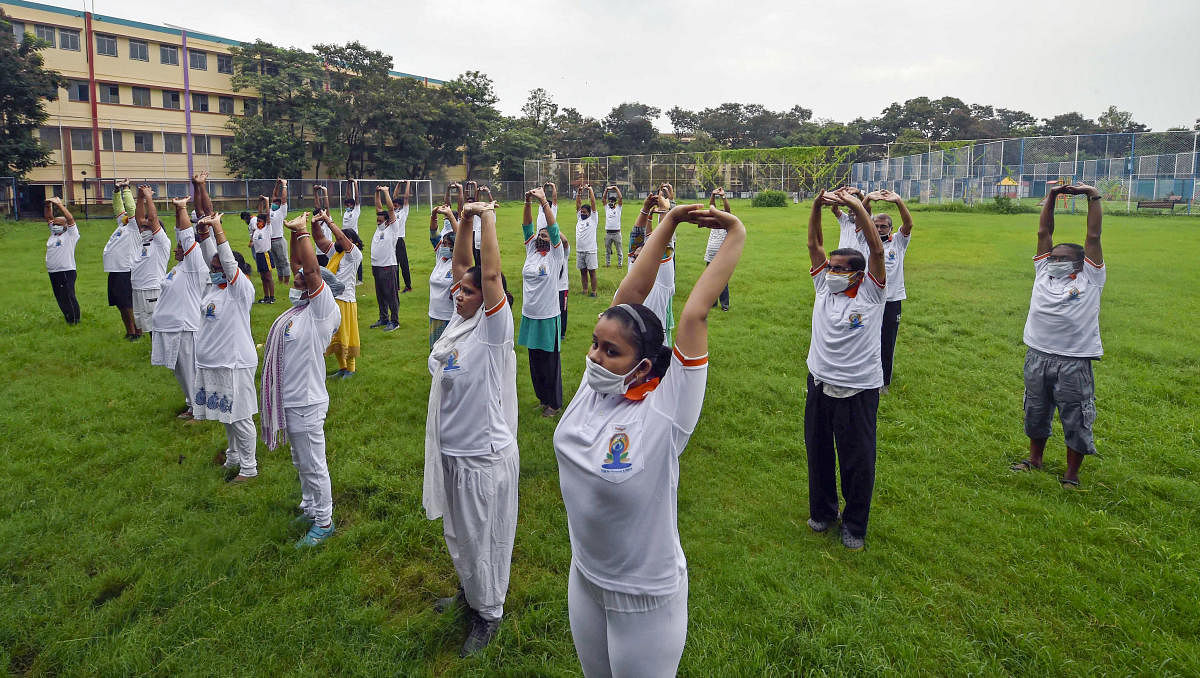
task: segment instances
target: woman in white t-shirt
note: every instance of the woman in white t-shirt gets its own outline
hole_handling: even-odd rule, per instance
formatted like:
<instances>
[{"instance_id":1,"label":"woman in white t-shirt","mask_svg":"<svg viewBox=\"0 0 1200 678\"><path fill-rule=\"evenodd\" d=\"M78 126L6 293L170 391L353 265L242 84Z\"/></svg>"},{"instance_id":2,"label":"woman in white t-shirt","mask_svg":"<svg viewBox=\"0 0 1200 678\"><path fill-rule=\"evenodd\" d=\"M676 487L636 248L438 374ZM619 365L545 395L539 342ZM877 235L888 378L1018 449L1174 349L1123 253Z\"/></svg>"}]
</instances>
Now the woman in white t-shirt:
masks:
<instances>
[{"instance_id":1,"label":"woman in white t-shirt","mask_svg":"<svg viewBox=\"0 0 1200 678\"><path fill-rule=\"evenodd\" d=\"M683 650L687 625L687 571L677 526L679 459L697 423L703 403L707 374L707 313L730 278L743 249L746 229L735 216L696 204L674 207L651 234L614 297L614 306L604 312L595 326L584 379L556 429L554 441L572 548L572 563L568 586L569 619L574 641L585 676L675 676ZM724 246L695 284L683 310L674 349L663 347L663 329L657 316L641 303L652 290L661 258L679 222L728 230Z\"/></svg>"},{"instance_id":2,"label":"woman in white t-shirt","mask_svg":"<svg viewBox=\"0 0 1200 678\"><path fill-rule=\"evenodd\" d=\"M326 212L319 219L314 215L314 239L318 252L324 253L327 261L327 269L332 272L341 286L341 291L335 293L335 300L340 313L340 323L325 353L337 357L340 369L329 377L344 379L353 377L356 372L356 359L361 353L361 343L359 331L356 295L356 271L363 258L362 242L356 234L348 234L337 227ZM319 221L325 223L325 229L317 228ZM332 240L323 234L327 231L333 234Z\"/></svg>"},{"instance_id":3,"label":"woman in white t-shirt","mask_svg":"<svg viewBox=\"0 0 1200 678\"><path fill-rule=\"evenodd\" d=\"M81 316L80 309L75 293L76 273L75 250L80 236L77 225L70 212L58 197L53 197L45 202L44 213L50 232L46 247L45 263L55 298L66 322L70 325L78 324ZM53 215L56 208L62 214L58 216Z\"/></svg>"},{"instance_id":4,"label":"woman in white t-shirt","mask_svg":"<svg viewBox=\"0 0 1200 678\"><path fill-rule=\"evenodd\" d=\"M469 606L470 630L462 649L463 656L478 652L492 639L500 623L507 590L516 522L519 458L516 436L516 370L511 303L501 272L500 251L496 235L494 203L467 203L459 223L452 260L456 315L435 344L427 360L432 380L427 412L423 506L430 521L443 516L444 537L460 581L459 595L438 601L434 607L442 611L463 601ZM481 265L472 267L473 251L472 216L481 215Z\"/></svg>"},{"instance_id":5,"label":"woman in white t-shirt","mask_svg":"<svg viewBox=\"0 0 1200 678\"><path fill-rule=\"evenodd\" d=\"M263 440L269 451L290 440L292 461L298 472L302 495L301 514L294 522L309 525L308 533L294 545L298 548L318 546L333 534L331 483L326 458L323 426L328 408L328 394L325 384L325 350L342 319L334 295L344 291L335 276L333 285L326 284L321 275L307 224L310 215L306 213L284 223L290 234L290 255L293 285L288 291L292 306L274 321L268 333L263 352L261 424Z\"/></svg>"},{"instance_id":6,"label":"woman in white t-shirt","mask_svg":"<svg viewBox=\"0 0 1200 678\"><path fill-rule=\"evenodd\" d=\"M429 330L429 346L431 350L448 325L455 312L454 298L451 289L454 282L452 257L455 244L457 225L457 218L448 204L444 204L435 209L431 214L430 225L430 241L434 249L435 257L434 266L429 278L429 300L428 313L430 321ZM443 218L448 225L438 230L438 216Z\"/></svg>"},{"instance_id":7,"label":"woman in white t-shirt","mask_svg":"<svg viewBox=\"0 0 1200 678\"><path fill-rule=\"evenodd\" d=\"M176 214L176 246L173 254L178 263L163 279L153 318L155 330L152 336L151 364L171 368L185 397L185 406L178 416L182 419L192 419L196 369L195 334L200 328L201 317L200 306L209 281L208 268L194 232L186 207L189 198L172 199Z\"/></svg>"},{"instance_id":8,"label":"woman in white t-shirt","mask_svg":"<svg viewBox=\"0 0 1200 678\"><path fill-rule=\"evenodd\" d=\"M531 380L544 417L555 417L562 406L560 300L559 284L562 269L566 262L558 226L543 190L539 188L526 193L522 226L526 251L526 256L522 271L522 314L520 330L517 343L528 350ZM538 205L536 209L546 217L547 226L534 230L533 201Z\"/></svg>"},{"instance_id":9,"label":"woman in white t-shirt","mask_svg":"<svg viewBox=\"0 0 1200 678\"><path fill-rule=\"evenodd\" d=\"M250 326L250 309L254 303L255 289L250 277L251 269L240 253L232 250L221 227L221 214L199 219L196 236L209 269L210 284L200 303L200 328L196 333L196 392L192 403L194 419L219 421L225 425L228 446L217 459L229 472L226 477L230 482L243 483L257 476L255 431L253 415L259 411L255 375L258 358Z\"/></svg>"}]
</instances>

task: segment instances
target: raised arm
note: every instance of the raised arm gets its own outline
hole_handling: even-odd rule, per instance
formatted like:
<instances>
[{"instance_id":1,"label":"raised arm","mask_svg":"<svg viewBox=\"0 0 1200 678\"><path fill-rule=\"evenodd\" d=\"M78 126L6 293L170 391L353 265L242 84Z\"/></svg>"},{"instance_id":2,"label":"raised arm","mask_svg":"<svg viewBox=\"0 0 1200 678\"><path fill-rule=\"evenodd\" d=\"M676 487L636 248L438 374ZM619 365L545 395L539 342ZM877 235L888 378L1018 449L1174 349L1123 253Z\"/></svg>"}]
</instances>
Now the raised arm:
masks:
<instances>
[{"instance_id":1,"label":"raised arm","mask_svg":"<svg viewBox=\"0 0 1200 678\"><path fill-rule=\"evenodd\" d=\"M269 215L269 204L270 198L264 195L260 195L258 202L258 208L257 215Z\"/></svg>"},{"instance_id":2,"label":"raised arm","mask_svg":"<svg viewBox=\"0 0 1200 678\"><path fill-rule=\"evenodd\" d=\"M340 247L343 252L349 252L353 246L353 243L335 223L326 215L324 218L327 225L333 234L335 243ZM327 247L322 251L329 251ZM324 237L322 233L322 238Z\"/></svg>"},{"instance_id":3,"label":"raised arm","mask_svg":"<svg viewBox=\"0 0 1200 678\"><path fill-rule=\"evenodd\" d=\"M893 203L897 206L902 222L900 233L906 237L910 236L914 225L911 214L906 205L899 194L893 192L885 189L878 192L881 200ZM874 194L868 194L869 197Z\"/></svg>"},{"instance_id":4,"label":"raised arm","mask_svg":"<svg viewBox=\"0 0 1200 678\"><path fill-rule=\"evenodd\" d=\"M1060 186L1055 186L1049 189L1043 202L1042 209L1039 219L1039 225L1037 235L1037 242L1036 257L1050 252L1053 248L1054 214L1055 205L1058 196L1064 187Z\"/></svg>"},{"instance_id":5,"label":"raised arm","mask_svg":"<svg viewBox=\"0 0 1200 678\"><path fill-rule=\"evenodd\" d=\"M456 183L452 185L456 188L455 196L457 201L458 208L457 212L461 214L463 210L465 202L464 188L462 184ZM449 200L447 200L448 204Z\"/></svg>"},{"instance_id":6,"label":"raised arm","mask_svg":"<svg viewBox=\"0 0 1200 678\"><path fill-rule=\"evenodd\" d=\"M285 222L285 226L291 231L290 250L293 271L293 275L297 275L298 269L302 269L304 273L303 278L305 287L310 295L320 290L323 283L319 265L311 242L312 236L307 227L310 214L307 212Z\"/></svg>"},{"instance_id":7,"label":"raised arm","mask_svg":"<svg viewBox=\"0 0 1200 678\"><path fill-rule=\"evenodd\" d=\"M77 225L71 213L62 201L61 198L53 197L51 201L56 208L61 212L66 221L66 226L75 226ZM47 210L52 216L52 210L49 205ZM47 217L48 220L53 217Z\"/></svg>"},{"instance_id":8,"label":"raised arm","mask_svg":"<svg viewBox=\"0 0 1200 678\"><path fill-rule=\"evenodd\" d=\"M709 209L715 207L715 203L718 193L717 189L715 189L710 193L710 198L708 204Z\"/></svg>"},{"instance_id":9,"label":"raised arm","mask_svg":"<svg viewBox=\"0 0 1200 678\"><path fill-rule=\"evenodd\" d=\"M129 189L129 179L117 181L114 185L113 198L113 209L115 217L120 217L123 213L128 219L132 216L126 206L126 201L130 205L134 204L132 194Z\"/></svg>"},{"instance_id":10,"label":"raised arm","mask_svg":"<svg viewBox=\"0 0 1200 678\"><path fill-rule=\"evenodd\" d=\"M202 218L200 222L211 228L213 237L202 242L207 243L215 243L215 252L218 257L227 281L233 281L239 270L238 266L221 225L222 213ZM202 245L202 250L207 258L211 261L213 245Z\"/></svg>"},{"instance_id":11,"label":"raised arm","mask_svg":"<svg viewBox=\"0 0 1200 678\"><path fill-rule=\"evenodd\" d=\"M210 173L206 171L202 171L195 174L192 179L193 189L193 194L195 198L195 204L198 217L208 216L215 213L207 188L207 181Z\"/></svg>"},{"instance_id":12,"label":"raised arm","mask_svg":"<svg viewBox=\"0 0 1200 678\"><path fill-rule=\"evenodd\" d=\"M352 179L348 181L348 191L347 198L355 200L357 206L358 196L358 179Z\"/></svg>"},{"instance_id":13,"label":"raised arm","mask_svg":"<svg viewBox=\"0 0 1200 678\"><path fill-rule=\"evenodd\" d=\"M190 200L189 196L185 196L180 198L172 199L171 202L174 207L176 223L175 227L177 232L187 230L193 228L187 211L187 205ZM207 216L201 214L197 216Z\"/></svg>"},{"instance_id":14,"label":"raised arm","mask_svg":"<svg viewBox=\"0 0 1200 678\"><path fill-rule=\"evenodd\" d=\"M592 215L596 214L595 196L594 191L589 183L586 187L589 197L589 202Z\"/></svg>"},{"instance_id":15,"label":"raised arm","mask_svg":"<svg viewBox=\"0 0 1200 678\"><path fill-rule=\"evenodd\" d=\"M630 267L626 276L622 281L613 299L613 305L624 303L642 303L653 287L664 252L680 221L688 220L691 213L703 207L699 204L677 206L665 215L657 228L647 238L640 253Z\"/></svg>"},{"instance_id":16,"label":"raised arm","mask_svg":"<svg viewBox=\"0 0 1200 678\"><path fill-rule=\"evenodd\" d=\"M485 186L479 186L476 191L479 201L486 202L495 202L489 187Z\"/></svg>"},{"instance_id":17,"label":"raised arm","mask_svg":"<svg viewBox=\"0 0 1200 678\"><path fill-rule=\"evenodd\" d=\"M386 186L377 186L375 197L376 211L387 211L385 227L395 221L395 215L394 206L392 199Z\"/></svg>"},{"instance_id":18,"label":"raised arm","mask_svg":"<svg viewBox=\"0 0 1200 678\"><path fill-rule=\"evenodd\" d=\"M393 197L393 203L403 206L409 204L410 192L410 183L407 181L399 181L395 186L392 193ZM401 185L405 186L402 194L401 192Z\"/></svg>"},{"instance_id":19,"label":"raised arm","mask_svg":"<svg viewBox=\"0 0 1200 678\"><path fill-rule=\"evenodd\" d=\"M1102 221L1102 196L1098 190L1090 185L1077 184L1065 188L1064 192L1069 194L1086 196L1088 200L1087 225L1087 230L1084 244L1085 256L1097 266L1103 266L1103 256L1101 243Z\"/></svg>"},{"instance_id":20,"label":"raised arm","mask_svg":"<svg viewBox=\"0 0 1200 678\"><path fill-rule=\"evenodd\" d=\"M723 205L723 211L728 213L732 212L727 196L723 188L717 190L719 190Z\"/></svg>"},{"instance_id":21,"label":"raised arm","mask_svg":"<svg viewBox=\"0 0 1200 678\"><path fill-rule=\"evenodd\" d=\"M552 206L557 206L558 200L558 194L556 184L553 182L547 182L543 187L546 191L547 196Z\"/></svg>"},{"instance_id":22,"label":"raised arm","mask_svg":"<svg viewBox=\"0 0 1200 678\"><path fill-rule=\"evenodd\" d=\"M468 213L481 218L481 237L480 270L485 310L492 308L506 299L501 271L500 252L496 230L496 217L493 203L472 202L468 204L464 211L464 224L473 221L465 218ZM464 240L470 240L471 233L467 232Z\"/></svg>"},{"instance_id":23,"label":"raised arm","mask_svg":"<svg viewBox=\"0 0 1200 678\"><path fill-rule=\"evenodd\" d=\"M464 184L464 199L468 202L475 202L478 198L478 182L468 179ZM460 210L463 208L460 205Z\"/></svg>"},{"instance_id":24,"label":"raised arm","mask_svg":"<svg viewBox=\"0 0 1200 678\"><path fill-rule=\"evenodd\" d=\"M652 217L656 209L659 209L665 206L665 201L658 192L650 192L646 198L635 223L635 227L649 230L652 223Z\"/></svg>"},{"instance_id":25,"label":"raised arm","mask_svg":"<svg viewBox=\"0 0 1200 678\"><path fill-rule=\"evenodd\" d=\"M473 222L464 212L463 217L460 221L450 206L444 208L449 212L448 216L456 234L453 252L452 265L453 280L460 281L474 264L474 249Z\"/></svg>"},{"instance_id":26,"label":"raised arm","mask_svg":"<svg viewBox=\"0 0 1200 678\"><path fill-rule=\"evenodd\" d=\"M429 235L432 246L436 249L440 241L438 222L440 214L439 209L444 206L440 206L432 211L430 216L429 231Z\"/></svg>"},{"instance_id":27,"label":"raised arm","mask_svg":"<svg viewBox=\"0 0 1200 678\"><path fill-rule=\"evenodd\" d=\"M707 353L707 320L709 312L728 283L742 253L746 236L745 228L741 221L727 210L721 211L710 209L691 212L690 218L696 220L699 226L724 229L727 233L724 241L711 263L704 269L689 295L681 314L675 342L681 352L687 356L698 357Z\"/></svg>"},{"instance_id":28,"label":"raised arm","mask_svg":"<svg viewBox=\"0 0 1200 678\"><path fill-rule=\"evenodd\" d=\"M279 193L279 203L281 206L288 203L288 186L287 179L278 179Z\"/></svg>"},{"instance_id":29,"label":"raised arm","mask_svg":"<svg viewBox=\"0 0 1200 678\"><path fill-rule=\"evenodd\" d=\"M138 198L144 221L139 221L140 225L148 227L152 233L157 233L161 228L158 217L156 206L153 197L152 189L146 185L139 186Z\"/></svg>"},{"instance_id":30,"label":"raised arm","mask_svg":"<svg viewBox=\"0 0 1200 678\"><path fill-rule=\"evenodd\" d=\"M622 193L619 188L619 187L614 184L611 188L617 193L617 200L618 206L623 206L623 197Z\"/></svg>"},{"instance_id":31,"label":"raised arm","mask_svg":"<svg viewBox=\"0 0 1200 678\"><path fill-rule=\"evenodd\" d=\"M52 221L54 217L54 197L45 200L44 205L44 220L48 222Z\"/></svg>"},{"instance_id":32,"label":"raised arm","mask_svg":"<svg viewBox=\"0 0 1200 678\"><path fill-rule=\"evenodd\" d=\"M576 206L575 210L577 213L581 210L583 195L583 188L582 184L576 192L576 200L575 202Z\"/></svg>"},{"instance_id":33,"label":"raised arm","mask_svg":"<svg viewBox=\"0 0 1200 678\"><path fill-rule=\"evenodd\" d=\"M280 186L283 180L278 178L273 185L271 197L271 202L282 203L282 201L280 197L281 193Z\"/></svg>"},{"instance_id":34,"label":"raised arm","mask_svg":"<svg viewBox=\"0 0 1200 678\"><path fill-rule=\"evenodd\" d=\"M318 252L325 253L329 251L333 243L326 235L326 229L315 227L320 223L325 223L328 229L333 227L333 221L329 218L327 214L319 213L314 213L312 219L313 226L310 232Z\"/></svg>"},{"instance_id":35,"label":"raised arm","mask_svg":"<svg viewBox=\"0 0 1200 678\"><path fill-rule=\"evenodd\" d=\"M325 187L317 185L313 187L313 193L314 215L318 214L323 210L322 202L323 192L325 191ZM325 202L325 207L327 207L327 196Z\"/></svg>"},{"instance_id":36,"label":"raised arm","mask_svg":"<svg viewBox=\"0 0 1200 678\"><path fill-rule=\"evenodd\" d=\"M823 245L823 233L821 225L823 207L829 205L835 205L824 190L820 190L814 199L809 218L807 244L810 257L811 269L815 270L826 262L828 258Z\"/></svg>"},{"instance_id":37,"label":"raised arm","mask_svg":"<svg viewBox=\"0 0 1200 678\"><path fill-rule=\"evenodd\" d=\"M859 230L864 235L869 251L867 259L867 268L871 275L880 283L886 283L886 278L883 243L876 228L870 227L864 227ZM867 225L871 225L871 218L860 200L853 190L844 190L836 195L848 209L852 210L856 217L856 222Z\"/></svg>"}]
</instances>

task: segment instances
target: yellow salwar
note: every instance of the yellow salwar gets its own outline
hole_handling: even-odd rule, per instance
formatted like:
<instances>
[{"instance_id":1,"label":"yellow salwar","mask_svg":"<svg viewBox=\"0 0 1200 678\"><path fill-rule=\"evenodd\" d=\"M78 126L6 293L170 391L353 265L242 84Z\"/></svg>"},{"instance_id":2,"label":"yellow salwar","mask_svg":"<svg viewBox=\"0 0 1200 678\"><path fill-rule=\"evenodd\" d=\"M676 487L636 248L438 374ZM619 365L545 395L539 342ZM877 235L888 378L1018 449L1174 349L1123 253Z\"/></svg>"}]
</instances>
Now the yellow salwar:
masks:
<instances>
[{"instance_id":1,"label":"yellow salwar","mask_svg":"<svg viewBox=\"0 0 1200 678\"><path fill-rule=\"evenodd\" d=\"M355 360L360 354L360 340L358 322L357 303L335 299L341 313L341 323L332 338L325 355L332 355L336 357L340 368L351 372L355 372Z\"/></svg>"}]
</instances>

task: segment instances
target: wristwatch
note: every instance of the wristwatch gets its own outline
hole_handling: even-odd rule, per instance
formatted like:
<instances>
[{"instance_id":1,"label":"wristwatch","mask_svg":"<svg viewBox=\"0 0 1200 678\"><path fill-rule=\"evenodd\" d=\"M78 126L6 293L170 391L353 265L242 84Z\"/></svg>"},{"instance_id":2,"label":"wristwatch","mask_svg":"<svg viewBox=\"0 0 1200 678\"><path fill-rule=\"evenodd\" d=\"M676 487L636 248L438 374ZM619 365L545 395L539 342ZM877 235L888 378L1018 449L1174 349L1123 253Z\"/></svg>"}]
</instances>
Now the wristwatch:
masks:
<instances>
[{"instance_id":1,"label":"wristwatch","mask_svg":"<svg viewBox=\"0 0 1200 678\"><path fill-rule=\"evenodd\" d=\"M1096 195L1094 196L1089 196L1088 200L1091 202L1097 201L1102 199L1103 195Z\"/></svg>"}]
</instances>

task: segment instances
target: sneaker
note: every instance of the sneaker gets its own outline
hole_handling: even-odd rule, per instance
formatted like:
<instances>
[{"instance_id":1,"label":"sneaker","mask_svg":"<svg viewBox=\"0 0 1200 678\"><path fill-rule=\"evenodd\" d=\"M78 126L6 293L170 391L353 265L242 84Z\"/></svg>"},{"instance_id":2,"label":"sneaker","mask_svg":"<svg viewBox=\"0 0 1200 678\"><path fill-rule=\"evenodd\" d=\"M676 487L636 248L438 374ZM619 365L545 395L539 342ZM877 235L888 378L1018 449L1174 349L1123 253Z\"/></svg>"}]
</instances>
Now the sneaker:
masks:
<instances>
[{"instance_id":1,"label":"sneaker","mask_svg":"<svg viewBox=\"0 0 1200 678\"><path fill-rule=\"evenodd\" d=\"M270 297L264 297L261 299L257 300L256 304L266 304L270 303L269 298Z\"/></svg>"},{"instance_id":2,"label":"sneaker","mask_svg":"<svg viewBox=\"0 0 1200 678\"><path fill-rule=\"evenodd\" d=\"M547 405L542 407L542 416L548 418L552 418L558 415L559 410Z\"/></svg>"},{"instance_id":3,"label":"sneaker","mask_svg":"<svg viewBox=\"0 0 1200 678\"><path fill-rule=\"evenodd\" d=\"M368 327L371 329L386 327L389 323L384 320L380 320L372 324Z\"/></svg>"},{"instance_id":4,"label":"sneaker","mask_svg":"<svg viewBox=\"0 0 1200 678\"><path fill-rule=\"evenodd\" d=\"M130 342L135 342L141 340L143 336L142 334L134 334L129 337Z\"/></svg>"},{"instance_id":5,"label":"sneaker","mask_svg":"<svg viewBox=\"0 0 1200 678\"><path fill-rule=\"evenodd\" d=\"M842 527L841 532L841 540L846 549L858 551L856 550L862 550L865 546L865 538L853 536L845 527Z\"/></svg>"},{"instance_id":6,"label":"sneaker","mask_svg":"<svg viewBox=\"0 0 1200 678\"><path fill-rule=\"evenodd\" d=\"M721 309L723 311L729 311L730 307L728 304L722 304Z\"/></svg>"},{"instance_id":7,"label":"sneaker","mask_svg":"<svg viewBox=\"0 0 1200 678\"><path fill-rule=\"evenodd\" d=\"M354 377L356 373L353 371L345 370L340 378L344 380Z\"/></svg>"},{"instance_id":8,"label":"sneaker","mask_svg":"<svg viewBox=\"0 0 1200 678\"><path fill-rule=\"evenodd\" d=\"M391 332L396 330L399 328L399 324L395 322L391 322L383 327L383 331L387 332Z\"/></svg>"},{"instance_id":9,"label":"sneaker","mask_svg":"<svg viewBox=\"0 0 1200 678\"><path fill-rule=\"evenodd\" d=\"M826 521L819 521L809 517L807 524L813 532L820 533L826 532L830 528L830 523Z\"/></svg>"},{"instance_id":10,"label":"sneaker","mask_svg":"<svg viewBox=\"0 0 1200 678\"><path fill-rule=\"evenodd\" d=\"M342 369L338 369L338 370L334 372L327 375L327 379L335 379L342 378L346 370Z\"/></svg>"},{"instance_id":11,"label":"sneaker","mask_svg":"<svg viewBox=\"0 0 1200 678\"><path fill-rule=\"evenodd\" d=\"M440 614L450 611L466 604L465 593L461 585L455 595L436 599L433 605L433 609Z\"/></svg>"},{"instance_id":12,"label":"sneaker","mask_svg":"<svg viewBox=\"0 0 1200 678\"><path fill-rule=\"evenodd\" d=\"M409 287L407 287L401 291L401 294L408 293L413 291L413 288Z\"/></svg>"},{"instance_id":13,"label":"sneaker","mask_svg":"<svg viewBox=\"0 0 1200 678\"><path fill-rule=\"evenodd\" d=\"M276 298L273 296L269 297L267 297L267 304L273 304L276 302Z\"/></svg>"},{"instance_id":14,"label":"sneaker","mask_svg":"<svg viewBox=\"0 0 1200 678\"><path fill-rule=\"evenodd\" d=\"M320 545L334 533L334 525L332 522L326 527L321 527L313 524L304 538L296 542L295 548L299 549L307 547L314 547Z\"/></svg>"},{"instance_id":15,"label":"sneaker","mask_svg":"<svg viewBox=\"0 0 1200 678\"><path fill-rule=\"evenodd\" d=\"M484 649L496 635L501 620L485 620L473 611L470 630L460 653L460 657L467 657L475 654Z\"/></svg>"},{"instance_id":16,"label":"sneaker","mask_svg":"<svg viewBox=\"0 0 1200 678\"><path fill-rule=\"evenodd\" d=\"M590 293L589 296L594 298L597 297L597 293L593 291L593 292Z\"/></svg>"},{"instance_id":17,"label":"sneaker","mask_svg":"<svg viewBox=\"0 0 1200 678\"><path fill-rule=\"evenodd\" d=\"M227 479L227 483L231 485L239 485L248 483L256 478L258 476L245 476L238 473L232 477Z\"/></svg>"}]
</instances>

